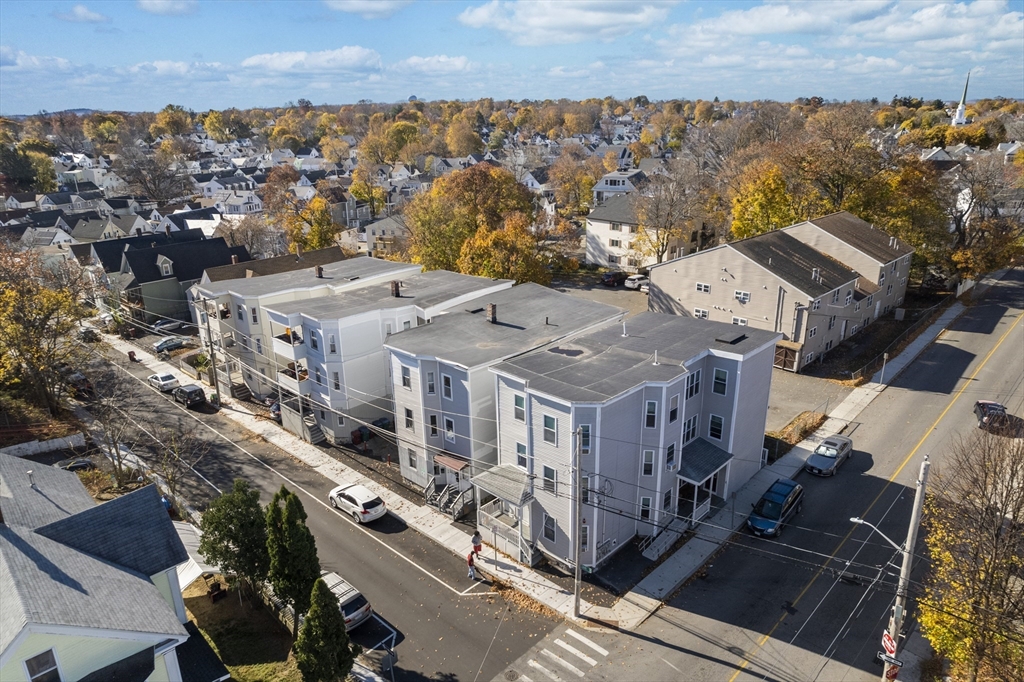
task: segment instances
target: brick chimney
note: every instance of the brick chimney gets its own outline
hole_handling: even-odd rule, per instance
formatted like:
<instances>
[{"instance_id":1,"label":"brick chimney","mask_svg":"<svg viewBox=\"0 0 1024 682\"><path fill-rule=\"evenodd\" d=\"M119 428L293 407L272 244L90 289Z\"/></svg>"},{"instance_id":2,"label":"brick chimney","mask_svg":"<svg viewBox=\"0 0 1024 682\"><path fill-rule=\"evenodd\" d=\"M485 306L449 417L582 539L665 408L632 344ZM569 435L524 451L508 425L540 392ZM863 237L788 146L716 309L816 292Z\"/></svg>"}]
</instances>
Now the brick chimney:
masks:
<instances>
[{"instance_id":1,"label":"brick chimney","mask_svg":"<svg viewBox=\"0 0 1024 682\"><path fill-rule=\"evenodd\" d=\"M486 317L487 321L493 324L497 322L497 305L492 303L488 303L486 307Z\"/></svg>"},{"instance_id":2,"label":"brick chimney","mask_svg":"<svg viewBox=\"0 0 1024 682\"><path fill-rule=\"evenodd\" d=\"M316 278L321 279L323 278L323 267L319 265L318 265L314 267L314 270Z\"/></svg>"},{"instance_id":3,"label":"brick chimney","mask_svg":"<svg viewBox=\"0 0 1024 682\"><path fill-rule=\"evenodd\" d=\"M296 259L301 261L302 257L302 248L300 244L296 243Z\"/></svg>"},{"instance_id":4,"label":"brick chimney","mask_svg":"<svg viewBox=\"0 0 1024 682\"><path fill-rule=\"evenodd\" d=\"M165 233L169 238L171 234L171 226L172 225L169 224L165 225Z\"/></svg>"},{"instance_id":5,"label":"brick chimney","mask_svg":"<svg viewBox=\"0 0 1024 682\"><path fill-rule=\"evenodd\" d=\"M390 289L392 297L401 298L400 287L400 282L396 280L390 281Z\"/></svg>"},{"instance_id":6,"label":"brick chimney","mask_svg":"<svg viewBox=\"0 0 1024 682\"><path fill-rule=\"evenodd\" d=\"M236 254L232 254L231 257L231 263L236 265L239 261L238 260L238 255Z\"/></svg>"},{"instance_id":7,"label":"brick chimney","mask_svg":"<svg viewBox=\"0 0 1024 682\"><path fill-rule=\"evenodd\" d=\"M136 230L136 236L142 236L142 229L141 227L137 227Z\"/></svg>"}]
</instances>

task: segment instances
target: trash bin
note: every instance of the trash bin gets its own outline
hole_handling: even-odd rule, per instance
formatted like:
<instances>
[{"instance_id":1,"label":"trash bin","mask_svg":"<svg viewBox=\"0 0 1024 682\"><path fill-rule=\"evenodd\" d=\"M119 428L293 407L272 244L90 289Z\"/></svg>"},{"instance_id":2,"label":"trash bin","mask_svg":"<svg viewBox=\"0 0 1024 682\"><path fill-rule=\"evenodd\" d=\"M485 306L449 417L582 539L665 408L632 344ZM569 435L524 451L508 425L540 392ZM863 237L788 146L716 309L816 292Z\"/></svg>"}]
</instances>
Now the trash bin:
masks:
<instances>
[{"instance_id":1,"label":"trash bin","mask_svg":"<svg viewBox=\"0 0 1024 682\"><path fill-rule=\"evenodd\" d=\"M134 350L130 351L128 351L128 357L131 362L137 362L136 354Z\"/></svg>"}]
</instances>

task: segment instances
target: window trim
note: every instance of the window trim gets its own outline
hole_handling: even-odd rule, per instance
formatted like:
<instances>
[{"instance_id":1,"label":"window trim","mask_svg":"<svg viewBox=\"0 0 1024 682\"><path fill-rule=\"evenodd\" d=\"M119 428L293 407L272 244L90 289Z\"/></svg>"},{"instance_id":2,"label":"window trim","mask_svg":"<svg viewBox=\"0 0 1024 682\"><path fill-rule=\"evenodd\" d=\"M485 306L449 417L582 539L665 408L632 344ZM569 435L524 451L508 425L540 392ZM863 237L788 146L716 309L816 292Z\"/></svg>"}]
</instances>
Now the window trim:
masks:
<instances>
[{"instance_id":1,"label":"window trim","mask_svg":"<svg viewBox=\"0 0 1024 682\"><path fill-rule=\"evenodd\" d=\"M314 350L319 351L319 344L317 339L317 335L315 330L309 330L310 347Z\"/></svg>"},{"instance_id":2,"label":"window trim","mask_svg":"<svg viewBox=\"0 0 1024 682\"><path fill-rule=\"evenodd\" d=\"M411 390L411 370L407 365L402 365L400 371L401 379L401 383L402 387Z\"/></svg>"},{"instance_id":3,"label":"window trim","mask_svg":"<svg viewBox=\"0 0 1024 682\"><path fill-rule=\"evenodd\" d=\"M529 472L529 458L528 449L525 443L522 443L517 441L516 444L517 466ZM521 458L522 463L519 462Z\"/></svg>"},{"instance_id":4,"label":"window trim","mask_svg":"<svg viewBox=\"0 0 1024 682\"><path fill-rule=\"evenodd\" d=\"M427 371L427 395L434 395L436 392L435 378L435 373L432 371Z\"/></svg>"},{"instance_id":5,"label":"window trim","mask_svg":"<svg viewBox=\"0 0 1024 682\"><path fill-rule=\"evenodd\" d=\"M444 421L445 439L450 442L454 443L456 439L455 424L454 420L448 417L444 417Z\"/></svg>"},{"instance_id":6,"label":"window trim","mask_svg":"<svg viewBox=\"0 0 1024 682\"><path fill-rule=\"evenodd\" d=\"M642 522L650 522L652 509L652 497L641 496L640 501L638 518Z\"/></svg>"},{"instance_id":7,"label":"window trim","mask_svg":"<svg viewBox=\"0 0 1024 682\"><path fill-rule=\"evenodd\" d=\"M580 434L580 450L581 454L590 454L591 450L592 437L590 424L579 424Z\"/></svg>"},{"instance_id":8,"label":"window trim","mask_svg":"<svg viewBox=\"0 0 1024 682\"><path fill-rule=\"evenodd\" d=\"M542 437L544 442L549 443L557 447L558 443L558 418L551 415L543 414L542 417ZM553 425L550 429L546 424L549 419L553 421ZM551 434L551 438L548 437L549 431Z\"/></svg>"},{"instance_id":9,"label":"window trim","mask_svg":"<svg viewBox=\"0 0 1024 682\"><path fill-rule=\"evenodd\" d=\"M581 476L581 504L590 504L590 493L591 489L590 484L590 476Z\"/></svg>"},{"instance_id":10,"label":"window trim","mask_svg":"<svg viewBox=\"0 0 1024 682\"><path fill-rule=\"evenodd\" d=\"M696 282L696 293L703 293L710 294L711 288L710 284L700 282Z\"/></svg>"},{"instance_id":11,"label":"window trim","mask_svg":"<svg viewBox=\"0 0 1024 682\"><path fill-rule=\"evenodd\" d=\"M679 419L679 408L680 396L678 393L670 396L669 405L669 424L673 423Z\"/></svg>"},{"instance_id":12,"label":"window trim","mask_svg":"<svg viewBox=\"0 0 1024 682\"><path fill-rule=\"evenodd\" d=\"M405 409L404 418L405 428L415 431L414 426L414 417L413 410L407 407L403 409Z\"/></svg>"},{"instance_id":13,"label":"window trim","mask_svg":"<svg viewBox=\"0 0 1024 682\"><path fill-rule=\"evenodd\" d=\"M655 400L645 400L644 423L644 427L650 429L654 429L658 428L657 411L658 402Z\"/></svg>"},{"instance_id":14,"label":"window trim","mask_svg":"<svg viewBox=\"0 0 1024 682\"><path fill-rule=\"evenodd\" d=\"M708 319L709 315L709 311L705 309L694 307L694 317L697 319Z\"/></svg>"},{"instance_id":15,"label":"window trim","mask_svg":"<svg viewBox=\"0 0 1024 682\"><path fill-rule=\"evenodd\" d=\"M437 414L431 414L428 421L430 430L429 435L431 437L437 437L438 435Z\"/></svg>"},{"instance_id":16,"label":"window trim","mask_svg":"<svg viewBox=\"0 0 1024 682\"><path fill-rule=\"evenodd\" d=\"M712 392L717 395L725 396L728 392L728 387L729 371L723 368L714 368L713 379ZM723 388L721 392L716 389L719 385L719 373L724 373L724 378L722 381Z\"/></svg>"},{"instance_id":17,"label":"window trim","mask_svg":"<svg viewBox=\"0 0 1024 682\"><path fill-rule=\"evenodd\" d=\"M543 513L542 526L542 537L549 542L556 542L557 534L557 525L553 516L548 515L547 513ZM548 537L548 533L549 519L550 521L551 538Z\"/></svg>"},{"instance_id":18,"label":"window trim","mask_svg":"<svg viewBox=\"0 0 1024 682\"><path fill-rule=\"evenodd\" d=\"M417 454L415 450L411 448L407 448L407 463L408 467L418 472L418 467Z\"/></svg>"},{"instance_id":19,"label":"window trim","mask_svg":"<svg viewBox=\"0 0 1024 682\"><path fill-rule=\"evenodd\" d=\"M674 469L676 454L675 442L670 442L666 447L666 469L670 470Z\"/></svg>"},{"instance_id":20,"label":"window trim","mask_svg":"<svg viewBox=\"0 0 1024 682\"><path fill-rule=\"evenodd\" d=\"M641 458L641 476L654 476L654 466L655 450L643 450ZM648 472L648 463L650 465L650 469Z\"/></svg>"},{"instance_id":21,"label":"window trim","mask_svg":"<svg viewBox=\"0 0 1024 682\"><path fill-rule=\"evenodd\" d=\"M48 649L40 652L34 655L22 660L22 666L25 671L27 681L37 679L44 675L56 669L59 678L62 682L66 679L61 668L60 662L58 659L56 650L53 646ZM34 677L28 667L28 662L46 654L49 653L53 659L54 667L39 671Z\"/></svg>"},{"instance_id":22,"label":"window trim","mask_svg":"<svg viewBox=\"0 0 1024 682\"><path fill-rule=\"evenodd\" d=\"M709 418L708 435L709 439L722 441L724 434L724 417L720 415L711 414ZM715 437L712 433L713 425L716 419L719 421L719 436Z\"/></svg>"},{"instance_id":23,"label":"window trim","mask_svg":"<svg viewBox=\"0 0 1024 682\"><path fill-rule=\"evenodd\" d=\"M250 309L251 315L251 323L254 325L258 324L258 311L255 305Z\"/></svg>"},{"instance_id":24,"label":"window trim","mask_svg":"<svg viewBox=\"0 0 1024 682\"><path fill-rule=\"evenodd\" d=\"M522 394L514 393L513 406L513 416L515 420L524 423L526 422L526 396ZM522 404L521 408L517 403L522 400Z\"/></svg>"},{"instance_id":25,"label":"window trim","mask_svg":"<svg viewBox=\"0 0 1024 682\"><path fill-rule=\"evenodd\" d=\"M542 490L549 492L557 496L557 470L553 467L543 464L542 469L541 483L542 481ZM546 474L551 473L550 477Z\"/></svg>"},{"instance_id":26,"label":"window trim","mask_svg":"<svg viewBox=\"0 0 1024 682\"><path fill-rule=\"evenodd\" d=\"M453 400L453 384L451 376L443 373L441 374L442 380L442 397L449 400ZM447 386L446 382L447 379Z\"/></svg>"}]
</instances>

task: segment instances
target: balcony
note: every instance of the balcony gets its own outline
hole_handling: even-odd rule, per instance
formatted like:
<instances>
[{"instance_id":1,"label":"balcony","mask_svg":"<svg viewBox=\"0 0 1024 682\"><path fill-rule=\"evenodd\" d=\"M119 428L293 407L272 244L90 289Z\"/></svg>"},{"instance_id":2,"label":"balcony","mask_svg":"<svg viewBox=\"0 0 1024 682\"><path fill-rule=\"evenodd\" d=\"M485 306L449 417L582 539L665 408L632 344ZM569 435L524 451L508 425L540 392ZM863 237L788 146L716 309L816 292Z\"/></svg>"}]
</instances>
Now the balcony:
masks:
<instances>
[{"instance_id":1,"label":"balcony","mask_svg":"<svg viewBox=\"0 0 1024 682\"><path fill-rule=\"evenodd\" d=\"M297 370L289 368L277 372L277 379L283 389L290 391L297 395L305 395L309 393L309 388L310 384L308 371L301 367Z\"/></svg>"},{"instance_id":2,"label":"balcony","mask_svg":"<svg viewBox=\"0 0 1024 682\"><path fill-rule=\"evenodd\" d=\"M306 347L301 336L293 331L277 335L273 337L273 347L274 351L277 355L290 361L294 362L306 359Z\"/></svg>"}]
</instances>

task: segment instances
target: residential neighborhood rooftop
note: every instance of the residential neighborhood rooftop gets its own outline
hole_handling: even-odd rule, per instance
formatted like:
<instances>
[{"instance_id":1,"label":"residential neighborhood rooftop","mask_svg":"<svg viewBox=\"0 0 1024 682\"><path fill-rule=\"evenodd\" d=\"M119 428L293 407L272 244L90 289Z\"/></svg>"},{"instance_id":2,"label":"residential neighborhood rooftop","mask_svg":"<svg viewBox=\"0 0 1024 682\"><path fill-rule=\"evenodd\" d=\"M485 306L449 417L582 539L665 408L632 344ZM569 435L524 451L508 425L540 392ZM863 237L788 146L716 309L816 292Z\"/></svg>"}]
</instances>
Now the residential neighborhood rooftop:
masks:
<instances>
[{"instance_id":1,"label":"residential neighborhood rooftop","mask_svg":"<svg viewBox=\"0 0 1024 682\"><path fill-rule=\"evenodd\" d=\"M300 255L290 254L238 263L224 265L207 269L204 280L212 282L234 279L277 274L339 262L349 257L338 247L327 248L304 252Z\"/></svg>"},{"instance_id":2,"label":"residential neighborhood rooftop","mask_svg":"<svg viewBox=\"0 0 1024 682\"><path fill-rule=\"evenodd\" d=\"M810 296L821 296L847 283L858 279L858 274L838 261L803 243L783 231L774 231L730 243L721 248L732 248Z\"/></svg>"},{"instance_id":3,"label":"residential neighborhood rooftop","mask_svg":"<svg viewBox=\"0 0 1024 682\"><path fill-rule=\"evenodd\" d=\"M634 207L635 196L627 194L621 194L612 196L594 208L587 217L590 220L619 223L634 225L638 224Z\"/></svg>"},{"instance_id":4,"label":"residential neighborhood rooftop","mask_svg":"<svg viewBox=\"0 0 1024 682\"><path fill-rule=\"evenodd\" d=\"M814 225L842 241L850 245L883 264L887 263L901 256L909 254L913 249L908 245L884 231L846 211L841 211L823 217L811 219L807 223Z\"/></svg>"}]
</instances>

